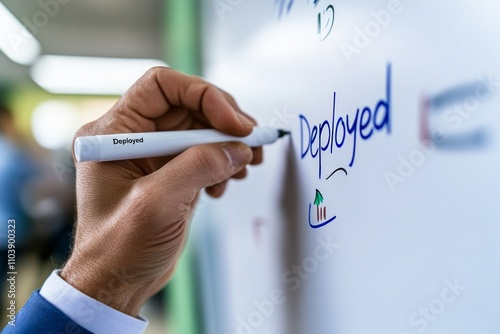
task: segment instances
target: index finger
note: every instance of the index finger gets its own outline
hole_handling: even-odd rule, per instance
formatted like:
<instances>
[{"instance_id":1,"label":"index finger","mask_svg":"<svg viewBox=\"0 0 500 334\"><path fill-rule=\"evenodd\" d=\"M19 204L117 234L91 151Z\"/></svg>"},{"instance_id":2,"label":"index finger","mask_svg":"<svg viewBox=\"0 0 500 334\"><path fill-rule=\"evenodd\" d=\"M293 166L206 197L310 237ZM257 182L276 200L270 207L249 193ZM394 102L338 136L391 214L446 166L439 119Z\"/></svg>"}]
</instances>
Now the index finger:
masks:
<instances>
[{"instance_id":1,"label":"index finger","mask_svg":"<svg viewBox=\"0 0 500 334\"><path fill-rule=\"evenodd\" d=\"M198 77L187 75L166 67L157 67L150 70L132 86L122 98L115 112L134 117L141 116L153 120L164 116L172 107L180 107L188 109L194 112L200 112L214 128L230 135L243 136L251 133L254 123L234 106L232 98L225 95L221 90Z\"/></svg>"}]
</instances>

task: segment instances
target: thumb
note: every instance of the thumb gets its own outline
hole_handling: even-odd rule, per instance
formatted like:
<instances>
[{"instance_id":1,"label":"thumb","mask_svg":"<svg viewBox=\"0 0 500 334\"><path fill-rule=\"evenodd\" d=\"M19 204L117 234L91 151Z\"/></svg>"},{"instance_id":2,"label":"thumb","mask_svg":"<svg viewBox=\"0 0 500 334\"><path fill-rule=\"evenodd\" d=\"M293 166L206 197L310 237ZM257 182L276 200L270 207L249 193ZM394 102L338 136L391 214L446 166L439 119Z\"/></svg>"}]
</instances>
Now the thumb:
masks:
<instances>
[{"instance_id":1,"label":"thumb","mask_svg":"<svg viewBox=\"0 0 500 334\"><path fill-rule=\"evenodd\" d=\"M222 143L202 145L193 147L187 150L169 162L160 169L154 173L149 175L153 184L152 188L163 194L167 193L176 194L177 201L182 201L186 203L192 202L201 189L220 183L230 178L243 169L246 165L250 163L253 157L252 151L245 143Z\"/></svg>"}]
</instances>

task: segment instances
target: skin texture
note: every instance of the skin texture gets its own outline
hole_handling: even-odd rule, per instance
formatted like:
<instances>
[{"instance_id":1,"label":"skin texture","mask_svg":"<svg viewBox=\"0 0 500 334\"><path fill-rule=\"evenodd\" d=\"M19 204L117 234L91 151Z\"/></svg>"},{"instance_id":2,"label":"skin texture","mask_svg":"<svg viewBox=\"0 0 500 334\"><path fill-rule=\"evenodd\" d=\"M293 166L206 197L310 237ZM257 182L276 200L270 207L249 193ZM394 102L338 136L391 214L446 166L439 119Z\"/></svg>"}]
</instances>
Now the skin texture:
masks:
<instances>
[{"instance_id":1,"label":"skin texture","mask_svg":"<svg viewBox=\"0 0 500 334\"><path fill-rule=\"evenodd\" d=\"M222 143L193 147L178 155L158 158L100 163L90 162L76 163L77 221L74 245L71 256L60 275L67 282L84 293L128 315L137 316L145 301L165 286L172 276L186 240L189 224L200 190L204 189L214 198L222 195L230 178L240 179L245 177L247 164L259 164L262 160L262 148L251 149L242 143ZM99 119L80 128L75 137L103 134L145 132L213 128L230 135L243 136L249 135L256 121L243 113L230 95L197 77L185 75L168 68L153 68L144 75L117 103L109 112Z\"/></svg>"}]
</instances>

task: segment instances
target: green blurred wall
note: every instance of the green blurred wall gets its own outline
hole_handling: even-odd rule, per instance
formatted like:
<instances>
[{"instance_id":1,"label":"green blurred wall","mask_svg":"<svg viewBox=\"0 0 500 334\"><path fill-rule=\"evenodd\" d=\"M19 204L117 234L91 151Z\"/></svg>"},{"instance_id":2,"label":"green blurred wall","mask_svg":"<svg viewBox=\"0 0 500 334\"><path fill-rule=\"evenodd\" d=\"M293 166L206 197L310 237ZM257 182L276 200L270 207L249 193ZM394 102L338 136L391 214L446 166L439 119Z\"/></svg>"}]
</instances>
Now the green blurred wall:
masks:
<instances>
[{"instance_id":1,"label":"green blurred wall","mask_svg":"<svg viewBox=\"0 0 500 334\"><path fill-rule=\"evenodd\" d=\"M173 68L186 73L200 75L200 47L199 4L197 0L166 0L165 13L165 49L165 61ZM202 334L201 317L196 290L197 285L194 270L193 251L189 241L181 259L174 277L172 281L167 287L165 294L167 305L167 327L171 330L171 334Z\"/></svg>"}]
</instances>

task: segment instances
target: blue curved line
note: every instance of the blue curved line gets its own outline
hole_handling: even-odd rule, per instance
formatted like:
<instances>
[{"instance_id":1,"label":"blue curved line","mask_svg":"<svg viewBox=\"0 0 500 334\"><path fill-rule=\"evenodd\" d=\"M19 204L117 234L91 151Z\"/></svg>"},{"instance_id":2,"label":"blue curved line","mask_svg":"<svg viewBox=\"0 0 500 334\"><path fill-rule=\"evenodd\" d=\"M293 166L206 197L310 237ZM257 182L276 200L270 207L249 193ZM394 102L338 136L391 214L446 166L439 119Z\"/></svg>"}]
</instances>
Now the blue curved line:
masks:
<instances>
[{"instance_id":1,"label":"blue curved line","mask_svg":"<svg viewBox=\"0 0 500 334\"><path fill-rule=\"evenodd\" d=\"M311 210L312 204L309 204L309 211L308 218L310 227L314 229L318 229L327 225L334 221L337 217L335 216L327 221L318 225L313 225L311 222L311 218L310 220L311 214Z\"/></svg>"}]
</instances>

